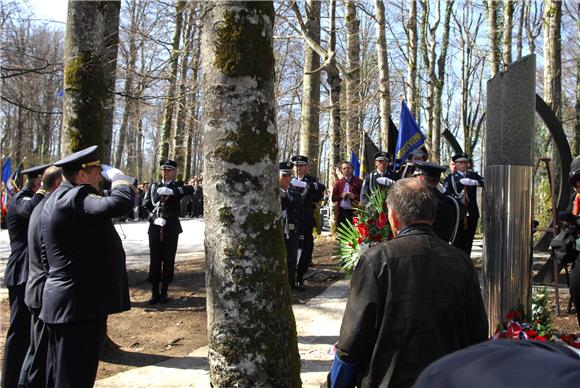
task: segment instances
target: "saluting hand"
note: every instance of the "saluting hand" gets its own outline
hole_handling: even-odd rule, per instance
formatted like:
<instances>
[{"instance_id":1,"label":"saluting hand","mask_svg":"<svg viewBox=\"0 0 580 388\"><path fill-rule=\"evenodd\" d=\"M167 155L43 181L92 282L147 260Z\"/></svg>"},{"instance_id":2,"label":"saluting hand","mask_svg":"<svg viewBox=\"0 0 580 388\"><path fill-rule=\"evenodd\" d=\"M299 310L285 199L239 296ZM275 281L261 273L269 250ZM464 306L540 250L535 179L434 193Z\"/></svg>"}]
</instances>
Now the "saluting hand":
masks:
<instances>
[{"instance_id":1,"label":"saluting hand","mask_svg":"<svg viewBox=\"0 0 580 388\"><path fill-rule=\"evenodd\" d=\"M462 178L461 180L460 178L460 183L466 186L479 186L479 182L477 180L469 178Z\"/></svg>"},{"instance_id":2,"label":"saluting hand","mask_svg":"<svg viewBox=\"0 0 580 388\"><path fill-rule=\"evenodd\" d=\"M102 165L101 168L101 174L103 178L109 181L112 181L115 176L119 175L123 175L122 171L116 168L112 167L108 165Z\"/></svg>"}]
</instances>

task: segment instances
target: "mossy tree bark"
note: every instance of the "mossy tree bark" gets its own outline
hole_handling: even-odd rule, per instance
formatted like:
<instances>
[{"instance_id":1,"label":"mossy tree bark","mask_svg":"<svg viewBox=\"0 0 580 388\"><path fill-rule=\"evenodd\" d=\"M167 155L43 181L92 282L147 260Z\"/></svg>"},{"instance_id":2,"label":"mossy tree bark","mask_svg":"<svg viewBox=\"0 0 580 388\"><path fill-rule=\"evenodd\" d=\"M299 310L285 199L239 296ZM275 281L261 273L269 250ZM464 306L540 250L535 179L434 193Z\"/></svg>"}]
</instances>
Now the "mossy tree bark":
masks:
<instances>
[{"instance_id":1,"label":"mossy tree bark","mask_svg":"<svg viewBox=\"0 0 580 388\"><path fill-rule=\"evenodd\" d=\"M205 216L206 279L208 315L209 364L211 384L216 387L300 387L300 366L295 325L287 276L285 251L281 225L277 165L278 160L277 133L275 122L273 33L274 11L272 2L248 2L216 1L209 4L203 20L201 55L204 61L203 74L204 115L203 119L205 156L204 160Z\"/></svg>"},{"instance_id":2,"label":"mossy tree bark","mask_svg":"<svg viewBox=\"0 0 580 388\"><path fill-rule=\"evenodd\" d=\"M69 1L67 25L65 39L64 97L63 108L63 128L61 153L67 154L92 145L99 145L102 160L106 154L104 150L106 126L110 125L105 112L105 106L109 98L107 88L112 76L110 73L112 67L107 63L113 60L111 52L106 45L106 36L116 28L118 31L118 18L110 18L111 9L120 6L120 2L105 2Z\"/></svg>"},{"instance_id":3,"label":"mossy tree bark","mask_svg":"<svg viewBox=\"0 0 580 388\"><path fill-rule=\"evenodd\" d=\"M356 4L356 0L348 0L345 2L346 10L347 50L347 55L348 71L349 77L346 78L346 116L347 158L349 161L353 150L361 159L361 147L360 98L360 89L361 85L360 72L360 22L357 16Z\"/></svg>"},{"instance_id":4,"label":"mossy tree bark","mask_svg":"<svg viewBox=\"0 0 580 388\"><path fill-rule=\"evenodd\" d=\"M307 156L310 160L309 166L311 175L318 176L319 154L319 114L320 92L320 56L309 46L305 44L304 48L303 89L301 109L300 154ZM308 0L305 5L306 9L306 21L307 33L318 43L320 43L320 18L321 2L318 0Z\"/></svg>"},{"instance_id":5,"label":"mossy tree bark","mask_svg":"<svg viewBox=\"0 0 580 388\"><path fill-rule=\"evenodd\" d=\"M407 67L406 94L407 104L410 110L416 118L419 118L419 106L417 86L417 66L418 44L417 21L417 0L408 0L409 11L408 18L406 25L407 45Z\"/></svg>"}]
</instances>

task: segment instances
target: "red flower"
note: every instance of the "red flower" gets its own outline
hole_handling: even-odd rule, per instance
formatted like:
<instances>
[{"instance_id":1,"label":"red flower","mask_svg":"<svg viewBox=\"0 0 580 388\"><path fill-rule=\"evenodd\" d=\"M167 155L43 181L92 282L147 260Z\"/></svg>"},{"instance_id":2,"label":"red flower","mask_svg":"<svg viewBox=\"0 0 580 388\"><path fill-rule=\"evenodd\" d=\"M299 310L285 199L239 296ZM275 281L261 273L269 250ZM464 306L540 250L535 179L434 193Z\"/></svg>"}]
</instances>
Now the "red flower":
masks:
<instances>
[{"instance_id":1,"label":"red flower","mask_svg":"<svg viewBox=\"0 0 580 388\"><path fill-rule=\"evenodd\" d=\"M357 240L357 241L359 245L363 242L363 238L359 237Z\"/></svg>"},{"instance_id":2,"label":"red flower","mask_svg":"<svg viewBox=\"0 0 580 388\"><path fill-rule=\"evenodd\" d=\"M387 218L384 212L380 212L377 219L375 223L376 227L380 229L384 227L386 225L387 219Z\"/></svg>"},{"instance_id":3,"label":"red flower","mask_svg":"<svg viewBox=\"0 0 580 388\"><path fill-rule=\"evenodd\" d=\"M376 234L376 235L371 236L371 240L378 242L381 242L382 240L382 236L380 234Z\"/></svg>"},{"instance_id":4,"label":"red flower","mask_svg":"<svg viewBox=\"0 0 580 388\"><path fill-rule=\"evenodd\" d=\"M359 218L357 217L353 217L353 223L354 225L358 224L359 220Z\"/></svg>"},{"instance_id":5,"label":"red flower","mask_svg":"<svg viewBox=\"0 0 580 388\"><path fill-rule=\"evenodd\" d=\"M569 344L569 345L575 348L580 349L580 342L578 341L574 341Z\"/></svg>"},{"instance_id":6,"label":"red flower","mask_svg":"<svg viewBox=\"0 0 580 388\"><path fill-rule=\"evenodd\" d=\"M367 237L369 233L369 229L367 225L363 223L357 226L359 232L362 237L365 238Z\"/></svg>"},{"instance_id":7,"label":"red flower","mask_svg":"<svg viewBox=\"0 0 580 388\"><path fill-rule=\"evenodd\" d=\"M353 246L352 242L348 242L347 244L350 248L351 247Z\"/></svg>"},{"instance_id":8,"label":"red flower","mask_svg":"<svg viewBox=\"0 0 580 388\"><path fill-rule=\"evenodd\" d=\"M534 340L545 342L548 341L546 340L548 339L543 336L538 336L533 339Z\"/></svg>"},{"instance_id":9,"label":"red flower","mask_svg":"<svg viewBox=\"0 0 580 388\"><path fill-rule=\"evenodd\" d=\"M517 311L513 310L513 311L508 312L507 317L508 320L516 320L520 318L520 313Z\"/></svg>"},{"instance_id":10,"label":"red flower","mask_svg":"<svg viewBox=\"0 0 580 388\"><path fill-rule=\"evenodd\" d=\"M535 330L527 330L526 333L530 339L531 339L535 338L538 334L539 333Z\"/></svg>"},{"instance_id":11,"label":"red flower","mask_svg":"<svg viewBox=\"0 0 580 388\"><path fill-rule=\"evenodd\" d=\"M562 341L568 344L572 343L576 338L575 337L573 334L568 334L566 335L562 335L560 338Z\"/></svg>"}]
</instances>

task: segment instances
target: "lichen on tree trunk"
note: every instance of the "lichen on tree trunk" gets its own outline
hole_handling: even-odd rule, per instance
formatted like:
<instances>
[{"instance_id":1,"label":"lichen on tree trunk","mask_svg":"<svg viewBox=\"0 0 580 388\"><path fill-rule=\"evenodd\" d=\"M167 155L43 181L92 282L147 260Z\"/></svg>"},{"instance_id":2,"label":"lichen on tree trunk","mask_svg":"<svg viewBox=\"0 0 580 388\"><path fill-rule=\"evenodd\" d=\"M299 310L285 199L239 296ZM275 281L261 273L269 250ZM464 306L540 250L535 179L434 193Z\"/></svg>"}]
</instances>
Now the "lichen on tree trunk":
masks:
<instances>
[{"instance_id":1,"label":"lichen on tree trunk","mask_svg":"<svg viewBox=\"0 0 580 388\"><path fill-rule=\"evenodd\" d=\"M219 2L210 3L203 24L202 42L204 105L204 176L206 229L205 233L210 379L214 387L300 387L300 368L295 325L287 276L285 251L281 225L277 165L278 158L274 109L274 58L272 49L273 7L271 2Z\"/></svg>"}]
</instances>

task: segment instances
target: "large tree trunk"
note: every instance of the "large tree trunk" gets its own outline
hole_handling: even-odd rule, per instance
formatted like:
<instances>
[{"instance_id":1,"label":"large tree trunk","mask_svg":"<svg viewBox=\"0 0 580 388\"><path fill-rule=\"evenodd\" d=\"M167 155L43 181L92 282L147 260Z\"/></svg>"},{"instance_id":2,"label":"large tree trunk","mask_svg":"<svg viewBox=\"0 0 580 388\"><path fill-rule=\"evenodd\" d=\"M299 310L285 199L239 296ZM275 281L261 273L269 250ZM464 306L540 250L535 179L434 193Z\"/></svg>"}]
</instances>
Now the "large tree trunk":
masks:
<instances>
[{"instance_id":1,"label":"large tree trunk","mask_svg":"<svg viewBox=\"0 0 580 388\"><path fill-rule=\"evenodd\" d=\"M287 276L286 258L280 214L277 164L278 160L277 133L275 120L273 35L274 11L272 2L220 2L211 2L203 21L201 56L208 65L203 67L204 116L203 120L205 149L204 177L206 221L205 239L210 381L214 387L300 387L300 366L295 325Z\"/></svg>"},{"instance_id":2,"label":"large tree trunk","mask_svg":"<svg viewBox=\"0 0 580 388\"><path fill-rule=\"evenodd\" d=\"M419 109L417 87L417 59L418 45L417 22L417 5L416 0L409 0L409 13L406 27L407 39L407 70L406 91L407 105L415 117L416 119L418 117Z\"/></svg>"},{"instance_id":3,"label":"large tree trunk","mask_svg":"<svg viewBox=\"0 0 580 388\"><path fill-rule=\"evenodd\" d=\"M336 65L335 56L333 55L327 67L327 81L330 87L330 97L331 103L329 119L330 121L329 168L329 183L328 187L332 187L337 177L335 169L339 166L341 158L340 150L341 140L341 111L340 100L342 84L339 71ZM330 0L329 5L330 32L329 41L329 52L334 54L336 47L336 30L335 26L336 12L336 0Z\"/></svg>"},{"instance_id":4,"label":"large tree trunk","mask_svg":"<svg viewBox=\"0 0 580 388\"><path fill-rule=\"evenodd\" d=\"M497 18L497 12L499 4L498 0L489 0L487 3L488 29L488 35L489 51L488 60L491 72L491 77L495 76L499 70L499 60Z\"/></svg>"},{"instance_id":5,"label":"large tree trunk","mask_svg":"<svg viewBox=\"0 0 580 388\"><path fill-rule=\"evenodd\" d=\"M107 26L107 23L116 22L105 18L105 10L109 2L69 1L68 6L68 16L65 43L63 122L62 144L61 151L66 154L94 145L99 145L102 159L106 154L104 147L104 135L106 122L104 108L109 98L107 90L108 83L111 79L111 75L107 73L106 61L112 61L111 57L105 54L105 32L114 30L114 26Z\"/></svg>"},{"instance_id":6,"label":"large tree trunk","mask_svg":"<svg viewBox=\"0 0 580 388\"><path fill-rule=\"evenodd\" d=\"M318 176L319 158L319 118L320 86L321 78L319 69L320 65L320 57L309 45L304 45L304 64L303 85L301 117L300 154L308 156L310 160L310 173L315 176ZM320 14L321 4L319 0L308 0L306 3L306 21L307 33L318 43L320 43Z\"/></svg>"},{"instance_id":7,"label":"large tree trunk","mask_svg":"<svg viewBox=\"0 0 580 388\"><path fill-rule=\"evenodd\" d=\"M518 19L518 26L516 42L516 59L520 60L522 56L523 46L523 31L525 16L526 4L526 0L519 0L518 4L520 8L519 11L520 11Z\"/></svg>"},{"instance_id":8,"label":"large tree trunk","mask_svg":"<svg viewBox=\"0 0 580 388\"><path fill-rule=\"evenodd\" d=\"M165 159L169 157L169 149L172 138L171 130L173 122L173 116L175 104L175 94L177 79L179 52L183 15L183 13L186 3L185 1L178 1L176 5L175 30L174 31L170 61L170 73L168 78L169 82L167 93L164 105L163 118L160 133L160 145L158 150L159 154L158 155L159 159Z\"/></svg>"},{"instance_id":9,"label":"large tree trunk","mask_svg":"<svg viewBox=\"0 0 580 388\"><path fill-rule=\"evenodd\" d=\"M382 140L378 147L385 150L388 148L389 130L389 122L391 114L390 97L388 50L386 41L385 24L385 9L383 0L375 0L375 10L378 34L377 35L377 56L379 72L379 91L380 95L379 106L381 137Z\"/></svg>"},{"instance_id":10,"label":"large tree trunk","mask_svg":"<svg viewBox=\"0 0 580 388\"><path fill-rule=\"evenodd\" d=\"M350 158L352 150L361 158L360 148L361 142L360 117L360 39L359 35L360 23L357 16L356 5L356 0L345 0L346 14L347 48L347 60L349 77L346 78L346 134L347 158Z\"/></svg>"},{"instance_id":11,"label":"large tree trunk","mask_svg":"<svg viewBox=\"0 0 580 388\"><path fill-rule=\"evenodd\" d=\"M561 30L562 4L560 0L548 0L546 3L546 10L544 18L544 99L547 104L554 112L560 121L562 118L562 90L561 83L562 77L561 54Z\"/></svg>"},{"instance_id":12,"label":"large tree trunk","mask_svg":"<svg viewBox=\"0 0 580 388\"><path fill-rule=\"evenodd\" d=\"M572 151L575 156L580 154L580 55L577 53L576 60L576 95L575 112L576 116L575 123L575 139ZM577 7L577 38L580 42L580 1Z\"/></svg>"}]
</instances>

